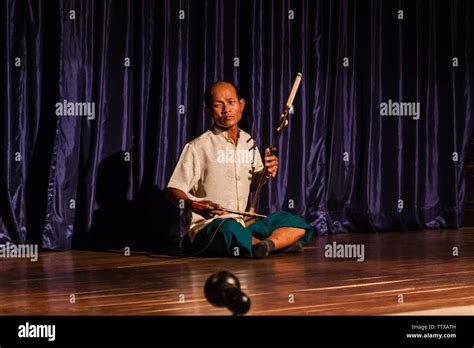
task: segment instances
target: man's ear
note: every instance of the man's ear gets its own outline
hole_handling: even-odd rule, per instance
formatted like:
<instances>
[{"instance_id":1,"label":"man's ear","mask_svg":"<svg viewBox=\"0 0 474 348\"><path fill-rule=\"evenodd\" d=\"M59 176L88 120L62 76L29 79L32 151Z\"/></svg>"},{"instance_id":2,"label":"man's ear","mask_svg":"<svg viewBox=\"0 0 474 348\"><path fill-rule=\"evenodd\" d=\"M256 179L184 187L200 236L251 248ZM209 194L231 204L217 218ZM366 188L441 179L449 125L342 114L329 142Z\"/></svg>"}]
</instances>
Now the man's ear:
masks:
<instances>
[{"instance_id":1,"label":"man's ear","mask_svg":"<svg viewBox=\"0 0 474 348\"><path fill-rule=\"evenodd\" d=\"M240 106L241 108L241 112L243 112L245 105L245 99L243 98L242 97L239 101Z\"/></svg>"},{"instance_id":2,"label":"man's ear","mask_svg":"<svg viewBox=\"0 0 474 348\"><path fill-rule=\"evenodd\" d=\"M204 109L206 116L212 116L211 110L209 108L205 107Z\"/></svg>"}]
</instances>

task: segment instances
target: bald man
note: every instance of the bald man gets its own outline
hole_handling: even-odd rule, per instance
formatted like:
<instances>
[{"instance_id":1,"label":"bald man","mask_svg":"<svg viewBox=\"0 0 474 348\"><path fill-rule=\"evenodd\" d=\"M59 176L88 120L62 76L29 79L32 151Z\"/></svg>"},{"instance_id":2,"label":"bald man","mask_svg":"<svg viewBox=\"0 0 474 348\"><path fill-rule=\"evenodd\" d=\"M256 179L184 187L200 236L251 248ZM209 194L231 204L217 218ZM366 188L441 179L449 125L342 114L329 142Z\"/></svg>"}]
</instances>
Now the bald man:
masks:
<instances>
[{"instance_id":1,"label":"bald man","mask_svg":"<svg viewBox=\"0 0 474 348\"><path fill-rule=\"evenodd\" d=\"M246 101L241 97L237 86L229 82L219 81L211 85L204 94L205 108L206 115L213 118L213 128L186 144L166 189L167 198L176 205L184 202L188 215L188 230L181 243L183 252L188 255L203 255L223 257L247 257L261 259L278 250L286 252L302 252L304 244L311 239L314 230L302 218L283 211L276 212L246 227L242 216L225 212L221 208L244 211L248 202L249 193L254 190L261 174L276 177L278 169L278 158L270 153L269 147L265 151L264 165L255 142L250 135L238 127Z\"/></svg>"}]
</instances>

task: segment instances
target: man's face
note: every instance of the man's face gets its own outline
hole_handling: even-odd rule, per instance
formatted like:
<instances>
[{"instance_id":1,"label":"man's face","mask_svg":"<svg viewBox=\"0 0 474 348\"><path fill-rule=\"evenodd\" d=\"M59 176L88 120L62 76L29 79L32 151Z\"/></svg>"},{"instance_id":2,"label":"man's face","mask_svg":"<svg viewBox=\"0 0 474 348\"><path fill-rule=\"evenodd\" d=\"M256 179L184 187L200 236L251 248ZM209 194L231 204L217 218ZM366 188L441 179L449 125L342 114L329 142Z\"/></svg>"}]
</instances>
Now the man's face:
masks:
<instances>
[{"instance_id":1,"label":"man's face","mask_svg":"<svg viewBox=\"0 0 474 348\"><path fill-rule=\"evenodd\" d=\"M239 100L235 89L230 83L218 83L211 89L212 100L211 109L206 108L207 114L213 117L216 125L224 129L229 129L237 126L239 121L241 120L242 114L245 104L245 100L241 99Z\"/></svg>"}]
</instances>

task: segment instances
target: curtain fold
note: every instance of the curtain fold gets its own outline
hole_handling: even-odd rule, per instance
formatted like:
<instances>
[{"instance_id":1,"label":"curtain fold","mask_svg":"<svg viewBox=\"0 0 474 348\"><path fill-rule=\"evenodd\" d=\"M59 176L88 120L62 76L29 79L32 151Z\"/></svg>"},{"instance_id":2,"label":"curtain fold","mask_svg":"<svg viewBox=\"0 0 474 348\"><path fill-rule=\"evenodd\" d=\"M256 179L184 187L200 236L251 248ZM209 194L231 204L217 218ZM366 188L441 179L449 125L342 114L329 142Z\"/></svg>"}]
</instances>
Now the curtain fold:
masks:
<instances>
[{"instance_id":1,"label":"curtain fold","mask_svg":"<svg viewBox=\"0 0 474 348\"><path fill-rule=\"evenodd\" d=\"M241 127L253 135L261 152L271 144L275 128L297 72L303 72L303 79L279 147L279 174L267 184L257 210L263 214L282 209L305 217L320 234L461 227L463 219L464 175L467 147L472 131L473 91L473 5L469 0L432 1L340 1L162 0L123 1L63 0L48 1L6 0L0 6L0 51L3 63L0 69L0 129L2 150L0 156L0 243L40 243L44 249L63 250L94 245L141 248L157 248L177 241L186 228L185 212L170 205L164 197L164 189L184 145L211 127L213 121L204 114L202 97L206 87L216 80L230 80L238 85L246 103ZM382 116L382 104L410 103L415 116Z\"/></svg>"}]
</instances>

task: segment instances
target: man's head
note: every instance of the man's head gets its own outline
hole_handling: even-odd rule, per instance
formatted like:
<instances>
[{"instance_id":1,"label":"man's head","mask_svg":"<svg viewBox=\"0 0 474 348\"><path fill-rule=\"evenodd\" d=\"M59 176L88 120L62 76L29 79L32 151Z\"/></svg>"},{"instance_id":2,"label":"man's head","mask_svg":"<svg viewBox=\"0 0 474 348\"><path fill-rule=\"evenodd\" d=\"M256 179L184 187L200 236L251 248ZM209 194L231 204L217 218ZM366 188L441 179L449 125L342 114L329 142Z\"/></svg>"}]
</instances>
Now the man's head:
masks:
<instances>
[{"instance_id":1,"label":"man's head","mask_svg":"<svg viewBox=\"0 0 474 348\"><path fill-rule=\"evenodd\" d=\"M242 116L242 114L245 104L245 100L241 97L237 86L229 82L219 81L211 85L206 91L204 95L205 104L206 104L205 110L207 115L213 117L215 124L220 127L225 129L229 129L237 126Z\"/></svg>"}]
</instances>

